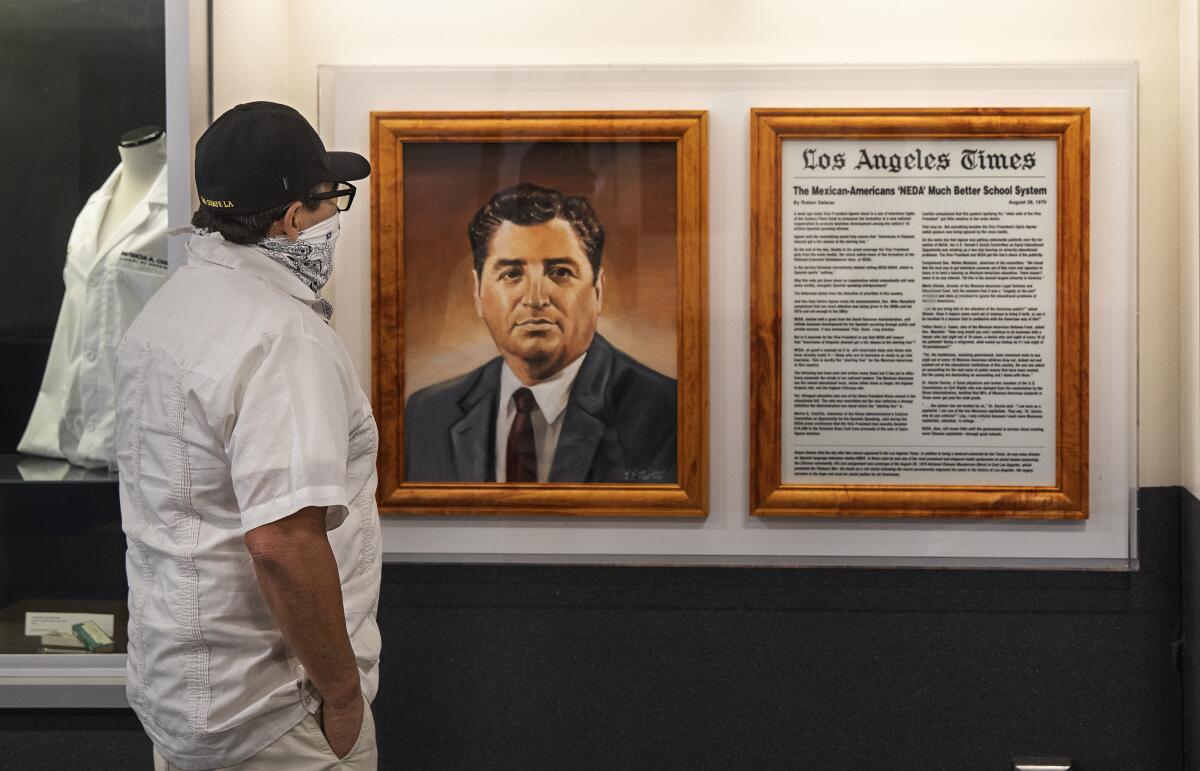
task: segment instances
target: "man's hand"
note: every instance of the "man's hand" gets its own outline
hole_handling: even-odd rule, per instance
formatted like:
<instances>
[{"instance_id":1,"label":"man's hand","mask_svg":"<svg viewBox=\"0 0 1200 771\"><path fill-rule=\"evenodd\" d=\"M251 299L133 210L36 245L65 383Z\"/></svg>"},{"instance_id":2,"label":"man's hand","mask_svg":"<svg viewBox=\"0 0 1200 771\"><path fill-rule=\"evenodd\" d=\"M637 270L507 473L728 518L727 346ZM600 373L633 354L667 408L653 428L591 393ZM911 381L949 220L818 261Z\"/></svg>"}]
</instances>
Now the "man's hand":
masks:
<instances>
[{"instance_id":1,"label":"man's hand","mask_svg":"<svg viewBox=\"0 0 1200 771\"><path fill-rule=\"evenodd\" d=\"M345 758L354 746L361 732L364 715L364 699L360 696L339 708L326 701L322 707L322 729L333 753L340 759Z\"/></svg>"}]
</instances>

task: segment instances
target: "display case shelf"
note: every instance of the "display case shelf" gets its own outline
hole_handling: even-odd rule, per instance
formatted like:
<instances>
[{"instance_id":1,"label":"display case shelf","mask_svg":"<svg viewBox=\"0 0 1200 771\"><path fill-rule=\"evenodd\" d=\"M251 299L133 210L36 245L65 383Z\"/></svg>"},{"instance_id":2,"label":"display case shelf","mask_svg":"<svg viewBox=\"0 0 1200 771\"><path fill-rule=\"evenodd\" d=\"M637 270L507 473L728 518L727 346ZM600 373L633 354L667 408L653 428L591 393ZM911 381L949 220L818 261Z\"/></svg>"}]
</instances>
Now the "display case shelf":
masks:
<instances>
[{"instance_id":1,"label":"display case shelf","mask_svg":"<svg viewBox=\"0 0 1200 771\"><path fill-rule=\"evenodd\" d=\"M118 472L105 469L89 469L72 465L63 460L37 457L14 453L0 454L0 485L23 484L66 483L115 483L118 479Z\"/></svg>"},{"instance_id":2,"label":"display case shelf","mask_svg":"<svg viewBox=\"0 0 1200 771\"><path fill-rule=\"evenodd\" d=\"M4 453L0 457L0 708L71 708L126 707L124 677L127 615L124 564L125 540L121 525L115 473L82 469L63 462ZM25 619L28 612L80 613L112 616L115 653L48 653L41 648L41 635L25 635Z\"/></svg>"},{"instance_id":3,"label":"display case shelf","mask_svg":"<svg viewBox=\"0 0 1200 771\"><path fill-rule=\"evenodd\" d=\"M122 654L94 654L71 656L53 656L33 654L0 655L0 708L119 708L128 706L125 694L125 671L126 655Z\"/></svg>"}]
</instances>

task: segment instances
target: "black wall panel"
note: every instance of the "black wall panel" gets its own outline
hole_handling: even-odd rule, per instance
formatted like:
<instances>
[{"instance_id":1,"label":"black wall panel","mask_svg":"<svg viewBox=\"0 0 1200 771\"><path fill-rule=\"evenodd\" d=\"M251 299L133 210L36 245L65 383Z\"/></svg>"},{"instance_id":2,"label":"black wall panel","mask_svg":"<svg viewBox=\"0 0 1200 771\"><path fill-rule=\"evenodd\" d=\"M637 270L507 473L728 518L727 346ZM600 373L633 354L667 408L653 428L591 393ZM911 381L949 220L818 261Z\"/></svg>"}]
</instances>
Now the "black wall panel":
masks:
<instances>
[{"instance_id":1,"label":"black wall panel","mask_svg":"<svg viewBox=\"0 0 1200 771\"><path fill-rule=\"evenodd\" d=\"M1140 498L1141 572L1131 573L935 570L615 568L559 566L389 565L385 570L380 616L385 645L381 694L375 704L384 769L714 768L891 769L1008 769L1013 755L1068 756L1084 771L1160 771L1182 767L1181 678L1174 653L1181 626L1180 489L1143 489ZM149 745L127 711L0 711L0 747L19 752L33 770L69 767L84 747L95 768L130 768L130 758L149 757Z\"/></svg>"},{"instance_id":2,"label":"black wall panel","mask_svg":"<svg viewBox=\"0 0 1200 771\"><path fill-rule=\"evenodd\" d=\"M1184 557L1183 564L1183 618L1185 646L1182 653L1183 675L1183 693L1184 741L1189 765L1197 763L1197 756L1200 752L1200 709L1195 706L1200 698L1200 614L1196 611L1200 596L1200 501L1186 489L1181 491L1182 547Z\"/></svg>"}]
</instances>

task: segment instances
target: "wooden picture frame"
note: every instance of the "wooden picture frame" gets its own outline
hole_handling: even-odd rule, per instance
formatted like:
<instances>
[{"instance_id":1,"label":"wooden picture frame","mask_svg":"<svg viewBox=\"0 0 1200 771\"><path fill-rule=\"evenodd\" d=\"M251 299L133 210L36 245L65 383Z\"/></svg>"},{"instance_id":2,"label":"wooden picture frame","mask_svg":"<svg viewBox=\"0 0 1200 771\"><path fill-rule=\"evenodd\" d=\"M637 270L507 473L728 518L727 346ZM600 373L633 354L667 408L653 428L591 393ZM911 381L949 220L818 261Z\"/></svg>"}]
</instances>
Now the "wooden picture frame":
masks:
<instances>
[{"instance_id":1,"label":"wooden picture frame","mask_svg":"<svg viewBox=\"0 0 1200 771\"><path fill-rule=\"evenodd\" d=\"M459 515L463 514L622 517L703 517L708 500L707 224L707 112L701 111L523 111L519 112L373 112L370 119L372 167L372 390L380 432L378 505L381 513L400 515ZM535 146L550 153L607 153L628 167L630 158L667 158L657 168L673 167L672 177L654 182L673 199L674 225L656 240L673 239L673 266L663 261L655 275L675 284L666 324L673 329L676 394L674 479L661 481L657 471L625 470L625 481L511 482L406 479L406 378L429 377L430 372L406 372L407 335L417 340L418 324L405 316L406 302L415 307L426 300L406 293L406 279L417 281L417 273L407 274L405 265L427 259L415 233L418 225L429 231L431 217L441 216L417 199L418 191L437 183L437 174L415 175L419 159L423 169L442 161L469 176L473 160L521 148L536 156ZM468 259L466 219L444 224L461 238ZM476 176L489 180L504 177L490 167ZM641 190L637 173L618 183ZM603 258L607 264L615 235L610 231ZM464 270L444 280L471 282ZM614 290L606 279L605 309ZM459 192L468 197L477 192L468 185ZM483 279L476 266L475 293ZM448 371L438 376L448 378L462 373ZM488 199L480 196L471 209Z\"/></svg>"},{"instance_id":2,"label":"wooden picture frame","mask_svg":"<svg viewBox=\"0 0 1200 771\"><path fill-rule=\"evenodd\" d=\"M1085 108L869 109L753 109L751 115L751 251L750 508L754 515L766 517L941 517L1047 519L1082 519L1088 516L1088 302L1089 110ZM1055 433L1053 483L1036 485L962 484L784 483L783 324L783 148L786 141L867 140L1054 140L1057 150L1055 226L1057 244L1054 337Z\"/></svg>"}]
</instances>

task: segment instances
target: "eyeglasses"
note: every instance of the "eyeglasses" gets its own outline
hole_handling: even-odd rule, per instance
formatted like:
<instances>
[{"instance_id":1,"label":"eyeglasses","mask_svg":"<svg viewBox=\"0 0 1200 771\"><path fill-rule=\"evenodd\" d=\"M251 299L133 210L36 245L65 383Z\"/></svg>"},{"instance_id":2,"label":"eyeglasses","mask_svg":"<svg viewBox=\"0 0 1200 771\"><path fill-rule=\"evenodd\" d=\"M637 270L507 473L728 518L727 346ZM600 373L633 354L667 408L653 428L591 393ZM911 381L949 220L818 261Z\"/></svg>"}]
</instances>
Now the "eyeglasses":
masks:
<instances>
[{"instance_id":1,"label":"eyeglasses","mask_svg":"<svg viewBox=\"0 0 1200 771\"><path fill-rule=\"evenodd\" d=\"M340 182L335 184L334 189L325 192L317 193L306 196L309 200L316 200L337 199L335 202L339 212L346 212L351 208L356 192L356 187L352 184L348 182ZM340 200L344 197L345 200Z\"/></svg>"}]
</instances>

